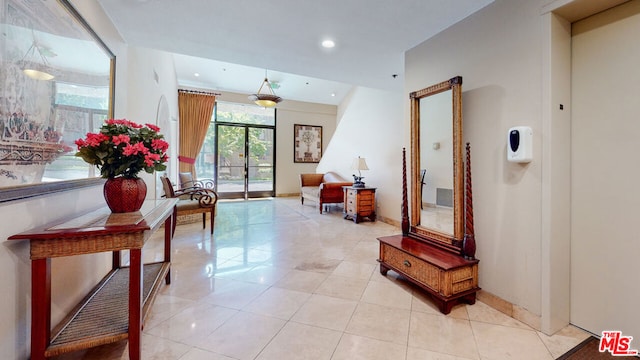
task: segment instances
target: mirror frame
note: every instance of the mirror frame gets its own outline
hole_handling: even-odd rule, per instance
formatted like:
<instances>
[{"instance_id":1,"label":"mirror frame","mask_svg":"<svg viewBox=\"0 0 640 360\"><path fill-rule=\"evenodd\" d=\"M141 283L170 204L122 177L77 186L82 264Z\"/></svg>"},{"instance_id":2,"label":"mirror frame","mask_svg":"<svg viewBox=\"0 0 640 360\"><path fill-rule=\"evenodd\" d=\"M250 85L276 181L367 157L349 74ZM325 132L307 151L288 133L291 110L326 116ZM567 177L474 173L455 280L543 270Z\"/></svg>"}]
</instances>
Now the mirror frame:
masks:
<instances>
[{"instance_id":1,"label":"mirror frame","mask_svg":"<svg viewBox=\"0 0 640 360\"><path fill-rule=\"evenodd\" d=\"M462 154L463 150L462 115L462 76L457 76L448 80L414 92L410 93L411 129L411 222L409 234L420 239L456 253L460 252L464 235L464 170ZM420 99L443 92L452 90L453 153L453 226L453 234L444 233L434 229L420 226L421 213L420 164Z\"/></svg>"},{"instance_id":2,"label":"mirror frame","mask_svg":"<svg viewBox=\"0 0 640 360\"><path fill-rule=\"evenodd\" d=\"M105 180L98 176L94 177L88 176L87 178L71 179L20 185L9 186L0 188L0 204L7 202L41 196L59 192L68 191L86 187L95 186L103 184ZM67 21L77 27L78 31L81 31L95 42L97 46L103 50L106 58L109 59L109 86L107 118L112 118L114 113L114 98L116 58L114 54L69 1L70 0L55 0L56 5L61 7L68 17L55 20L58 21ZM45 23L51 19L43 18L38 20Z\"/></svg>"}]
</instances>

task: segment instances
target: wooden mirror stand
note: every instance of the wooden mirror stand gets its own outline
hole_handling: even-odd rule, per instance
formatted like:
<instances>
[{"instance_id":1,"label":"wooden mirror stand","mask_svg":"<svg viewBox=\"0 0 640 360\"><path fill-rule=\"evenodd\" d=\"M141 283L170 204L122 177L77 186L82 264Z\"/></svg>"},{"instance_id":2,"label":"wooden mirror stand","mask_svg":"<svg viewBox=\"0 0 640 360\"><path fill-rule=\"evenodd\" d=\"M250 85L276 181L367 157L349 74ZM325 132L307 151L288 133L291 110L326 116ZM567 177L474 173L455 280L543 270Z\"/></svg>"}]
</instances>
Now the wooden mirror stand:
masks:
<instances>
[{"instance_id":1,"label":"wooden mirror stand","mask_svg":"<svg viewBox=\"0 0 640 360\"><path fill-rule=\"evenodd\" d=\"M462 156L462 78L458 76L410 94L411 112L411 220L408 219L408 209L406 159L405 149L403 149L403 177L402 234L378 238L380 245L379 261L381 274L385 276L390 269L429 293L443 314L448 314L454 305L461 301L474 305L478 288L478 266L479 260L475 259L475 241L473 223L473 207L471 186L470 145L466 146L466 170ZM441 174L451 179L452 206L442 210L452 214L448 221L452 222L448 228L426 222L422 224L421 219L423 200L423 171L429 172L429 167L434 164L429 160L421 161L421 156L427 144L421 144L421 135L428 139L425 134L436 132L442 128L452 129L451 139L446 144L451 144L447 150L451 152L451 162L453 174ZM450 92L447 96L437 101L451 99L451 112L446 111L447 116L441 116L440 111L429 107L432 102L422 100L435 95ZM439 114L428 121L425 114Z\"/></svg>"}]
</instances>

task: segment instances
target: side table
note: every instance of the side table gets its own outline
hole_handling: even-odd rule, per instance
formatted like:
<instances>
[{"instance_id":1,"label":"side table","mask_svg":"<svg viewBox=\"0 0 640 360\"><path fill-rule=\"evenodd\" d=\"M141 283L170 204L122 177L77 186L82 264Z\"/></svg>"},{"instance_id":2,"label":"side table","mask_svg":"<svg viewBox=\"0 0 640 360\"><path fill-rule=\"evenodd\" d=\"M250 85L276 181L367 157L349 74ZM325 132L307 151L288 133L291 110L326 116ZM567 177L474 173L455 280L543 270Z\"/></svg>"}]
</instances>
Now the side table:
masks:
<instances>
[{"instance_id":1,"label":"side table","mask_svg":"<svg viewBox=\"0 0 640 360\"><path fill-rule=\"evenodd\" d=\"M170 263L172 228L176 216L175 205L178 199L147 200L139 212L112 214L106 206L85 214L62 220L9 237L9 240L30 240L32 293L31 336L31 359L40 360L67 352L93 347L125 339L129 340L129 359L136 360L141 359L141 333L144 320L149 311L163 278L166 284L170 284ZM104 278L52 332L51 328L51 258L96 253L113 251L113 268ZM156 263L142 265L142 249L145 243L164 223L164 260ZM130 250L130 267L122 267L120 263L120 250ZM118 291L122 286L129 291Z\"/></svg>"},{"instance_id":2,"label":"side table","mask_svg":"<svg viewBox=\"0 0 640 360\"><path fill-rule=\"evenodd\" d=\"M344 194L344 219L352 218L355 223L358 223L365 218L367 218L372 221L375 221L376 217L375 206L375 194L376 188L368 187L364 187L360 188L351 186L343 186Z\"/></svg>"}]
</instances>

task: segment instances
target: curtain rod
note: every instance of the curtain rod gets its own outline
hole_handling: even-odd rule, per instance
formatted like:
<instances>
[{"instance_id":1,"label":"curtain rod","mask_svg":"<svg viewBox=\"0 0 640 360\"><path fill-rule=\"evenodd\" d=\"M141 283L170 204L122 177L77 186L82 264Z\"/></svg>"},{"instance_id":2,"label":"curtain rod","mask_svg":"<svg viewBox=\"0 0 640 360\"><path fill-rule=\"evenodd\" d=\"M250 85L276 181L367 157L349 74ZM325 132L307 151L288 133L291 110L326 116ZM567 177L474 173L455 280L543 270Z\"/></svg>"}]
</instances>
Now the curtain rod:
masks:
<instances>
[{"instance_id":1,"label":"curtain rod","mask_svg":"<svg viewBox=\"0 0 640 360\"><path fill-rule=\"evenodd\" d=\"M219 96L223 95L221 93L209 92L192 90L182 89L178 89L179 94L180 92L196 94L201 94L215 96Z\"/></svg>"}]
</instances>

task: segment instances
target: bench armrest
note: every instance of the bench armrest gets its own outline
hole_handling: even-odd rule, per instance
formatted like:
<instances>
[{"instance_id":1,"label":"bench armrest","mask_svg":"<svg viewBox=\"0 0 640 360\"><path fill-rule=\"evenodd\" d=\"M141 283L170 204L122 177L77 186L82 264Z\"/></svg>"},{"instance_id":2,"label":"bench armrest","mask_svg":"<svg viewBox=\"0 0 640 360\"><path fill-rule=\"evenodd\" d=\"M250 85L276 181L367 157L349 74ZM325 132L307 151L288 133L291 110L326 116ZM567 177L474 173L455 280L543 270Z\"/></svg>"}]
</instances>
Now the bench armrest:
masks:
<instances>
[{"instance_id":1,"label":"bench armrest","mask_svg":"<svg viewBox=\"0 0 640 360\"><path fill-rule=\"evenodd\" d=\"M330 190L339 189L341 192L343 186L351 186L354 184L351 182L331 182L329 183L322 183L320 186L321 191L327 189L325 190Z\"/></svg>"}]
</instances>

